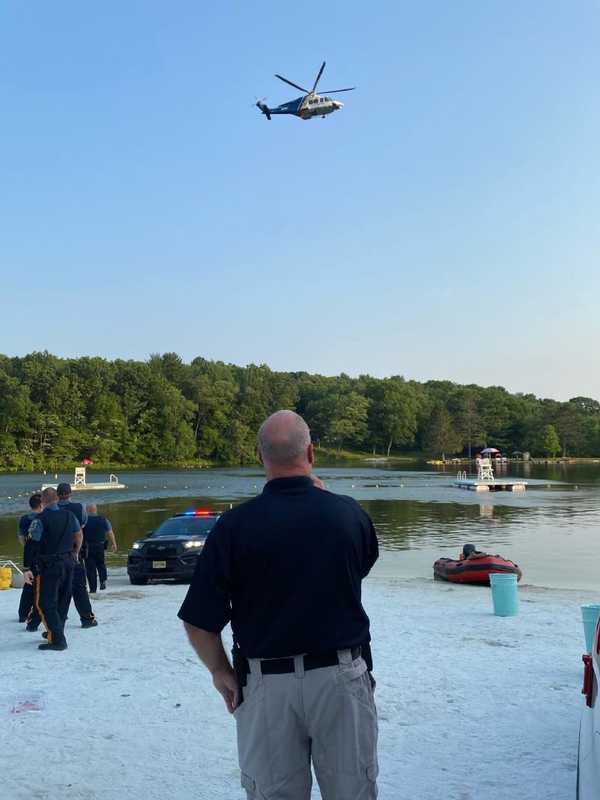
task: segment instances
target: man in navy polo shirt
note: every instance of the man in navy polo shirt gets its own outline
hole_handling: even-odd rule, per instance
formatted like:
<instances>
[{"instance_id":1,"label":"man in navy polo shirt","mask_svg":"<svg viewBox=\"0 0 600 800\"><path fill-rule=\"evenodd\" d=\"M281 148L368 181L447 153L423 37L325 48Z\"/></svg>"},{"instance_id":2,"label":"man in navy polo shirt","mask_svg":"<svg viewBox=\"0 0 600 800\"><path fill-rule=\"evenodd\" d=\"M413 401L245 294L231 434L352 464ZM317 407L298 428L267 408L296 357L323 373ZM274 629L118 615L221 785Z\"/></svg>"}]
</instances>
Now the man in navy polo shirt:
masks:
<instances>
[{"instance_id":1,"label":"man in navy polo shirt","mask_svg":"<svg viewBox=\"0 0 600 800\"><path fill-rule=\"evenodd\" d=\"M108 540L110 540L113 553L117 551L116 539L110 521L105 517L97 513L97 505L88 503L87 509L88 517L84 532L84 543L86 551L85 562L90 594L96 593L98 577L100 581L100 590L106 589L107 573L105 558L105 551Z\"/></svg>"},{"instance_id":2,"label":"man in navy polo shirt","mask_svg":"<svg viewBox=\"0 0 600 800\"><path fill-rule=\"evenodd\" d=\"M82 543L81 527L75 515L65 508L59 508L56 490L50 487L43 490L42 495L43 511L35 517L30 526L32 549L31 559L35 566L35 577L32 570L25 570L24 577L27 584L35 584L35 601L43 621L47 628L47 642L38 646L40 650L65 650L67 646L64 629L71 593L71 585L74 563Z\"/></svg>"},{"instance_id":3,"label":"man in navy polo shirt","mask_svg":"<svg viewBox=\"0 0 600 800\"><path fill-rule=\"evenodd\" d=\"M31 569L33 565L31 560L32 546L29 530L32 522L35 518L42 510L41 493L33 493L29 499L30 512L21 516L18 523L18 536L20 543L24 546L23 559L23 565L25 569ZM19 622L27 622L30 615L34 609L34 593L32 584L24 583L20 599L18 612ZM40 624L38 620L36 627Z\"/></svg>"},{"instance_id":4,"label":"man in navy polo shirt","mask_svg":"<svg viewBox=\"0 0 600 800\"><path fill-rule=\"evenodd\" d=\"M80 552L73 568L72 587L72 595L76 609L79 614L82 628L90 628L99 625L92 610L87 587L87 577L85 565L85 552ZM60 483L57 488L59 508L67 509L74 514L83 530L87 522L88 516L84 507L81 503L73 502L71 498L72 489L69 483Z\"/></svg>"},{"instance_id":5,"label":"man in navy polo shirt","mask_svg":"<svg viewBox=\"0 0 600 800\"><path fill-rule=\"evenodd\" d=\"M195 575L179 613L193 647L212 675L213 683L236 718L241 781L249 799L310 800L312 763L324 800L374 800L377 795L377 713L374 705L369 619L361 603L361 583L378 557L378 541L370 518L352 498L334 494L315 485L312 473L314 454L307 423L292 411L279 411L262 423L257 446L268 478L262 494L224 513L210 532L197 562ZM234 670L223 648L221 632L230 621L234 639Z\"/></svg>"}]
</instances>

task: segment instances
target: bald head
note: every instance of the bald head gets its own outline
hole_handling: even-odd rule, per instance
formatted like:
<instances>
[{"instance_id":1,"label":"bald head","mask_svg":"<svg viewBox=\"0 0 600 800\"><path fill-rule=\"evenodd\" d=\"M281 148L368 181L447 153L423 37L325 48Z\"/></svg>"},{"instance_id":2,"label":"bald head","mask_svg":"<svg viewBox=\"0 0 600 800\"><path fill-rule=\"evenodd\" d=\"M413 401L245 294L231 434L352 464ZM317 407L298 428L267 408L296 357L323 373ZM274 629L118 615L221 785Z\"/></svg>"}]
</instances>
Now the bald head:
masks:
<instances>
[{"instance_id":1,"label":"bald head","mask_svg":"<svg viewBox=\"0 0 600 800\"><path fill-rule=\"evenodd\" d=\"M86 505L86 510L91 513L97 513L97 507L95 503L91 503Z\"/></svg>"},{"instance_id":2,"label":"bald head","mask_svg":"<svg viewBox=\"0 0 600 800\"><path fill-rule=\"evenodd\" d=\"M262 425L258 434L258 448L269 477L310 474L313 461L313 455L309 429L305 421L295 412L288 410L280 410L271 415Z\"/></svg>"},{"instance_id":3,"label":"bald head","mask_svg":"<svg viewBox=\"0 0 600 800\"><path fill-rule=\"evenodd\" d=\"M54 503L58 501L58 495L56 489L50 487L43 489L41 496L42 504L44 507Z\"/></svg>"}]
</instances>

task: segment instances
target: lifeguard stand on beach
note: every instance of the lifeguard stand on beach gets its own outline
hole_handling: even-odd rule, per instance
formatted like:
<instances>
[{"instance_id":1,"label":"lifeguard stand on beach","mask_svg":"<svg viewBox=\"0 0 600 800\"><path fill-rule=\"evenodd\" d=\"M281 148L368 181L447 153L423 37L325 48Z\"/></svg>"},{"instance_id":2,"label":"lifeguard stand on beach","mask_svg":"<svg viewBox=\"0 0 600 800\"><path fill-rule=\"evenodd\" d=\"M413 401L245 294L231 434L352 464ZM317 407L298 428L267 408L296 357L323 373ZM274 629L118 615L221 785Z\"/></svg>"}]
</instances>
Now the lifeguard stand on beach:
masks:
<instances>
[{"instance_id":1,"label":"lifeguard stand on beach","mask_svg":"<svg viewBox=\"0 0 600 800\"><path fill-rule=\"evenodd\" d=\"M76 467L74 475L73 487L82 486L86 486L86 467Z\"/></svg>"},{"instance_id":2,"label":"lifeguard stand on beach","mask_svg":"<svg viewBox=\"0 0 600 800\"><path fill-rule=\"evenodd\" d=\"M478 474L476 479L484 481L482 480L494 481L494 476L491 459L487 458L477 458L477 468Z\"/></svg>"}]
</instances>

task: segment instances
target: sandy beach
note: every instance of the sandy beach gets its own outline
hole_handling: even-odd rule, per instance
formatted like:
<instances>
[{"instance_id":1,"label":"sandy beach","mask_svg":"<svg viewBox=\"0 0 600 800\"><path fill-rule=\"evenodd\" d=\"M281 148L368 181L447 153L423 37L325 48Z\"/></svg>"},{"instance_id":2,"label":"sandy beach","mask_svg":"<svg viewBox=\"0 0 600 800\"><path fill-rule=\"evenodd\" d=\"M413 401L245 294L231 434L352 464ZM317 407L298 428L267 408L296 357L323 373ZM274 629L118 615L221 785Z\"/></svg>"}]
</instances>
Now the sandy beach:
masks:
<instances>
[{"instance_id":1,"label":"sandy beach","mask_svg":"<svg viewBox=\"0 0 600 800\"><path fill-rule=\"evenodd\" d=\"M364 604L371 618L380 734L380 798L394 800L506 800L565 800L574 797L583 643L579 604L598 600L593 593L522 586L520 615L510 619L492 615L489 589L412 580L371 577L364 585ZM234 723L187 643L177 612L187 586L165 584L131 588L122 569L111 575L108 590L93 597L99 627L82 631L73 607L67 625L68 651L39 653L40 634L27 633L16 621L18 590L0 591L0 755L3 797L29 799L120 800L124 798L226 800L242 799L236 759ZM40 711L14 713L27 698L33 698Z\"/></svg>"}]
</instances>

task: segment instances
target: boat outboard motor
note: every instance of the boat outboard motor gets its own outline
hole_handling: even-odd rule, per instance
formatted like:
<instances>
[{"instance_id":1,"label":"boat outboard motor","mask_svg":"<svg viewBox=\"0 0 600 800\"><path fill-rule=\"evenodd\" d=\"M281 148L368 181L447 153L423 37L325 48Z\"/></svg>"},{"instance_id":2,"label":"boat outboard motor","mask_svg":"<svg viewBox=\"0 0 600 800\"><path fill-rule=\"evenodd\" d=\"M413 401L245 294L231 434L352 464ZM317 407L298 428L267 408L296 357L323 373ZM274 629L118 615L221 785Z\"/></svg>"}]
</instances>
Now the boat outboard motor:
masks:
<instances>
[{"instance_id":1,"label":"boat outboard motor","mask_svg":"<svg viewBox=\"0 0 600 800\"><path fill-rule=\"evenodd\" d=\"M476 545L468 543L470 544L464 544L462 552L464 560L477 551L475 546Z\"/></svg>"}]
</instances>

